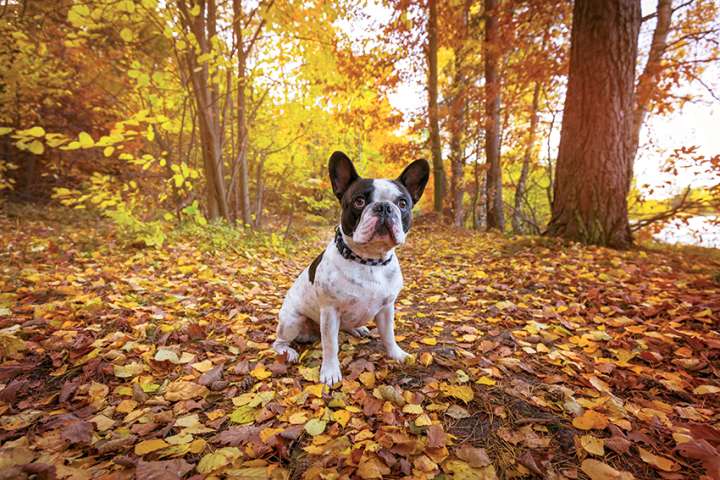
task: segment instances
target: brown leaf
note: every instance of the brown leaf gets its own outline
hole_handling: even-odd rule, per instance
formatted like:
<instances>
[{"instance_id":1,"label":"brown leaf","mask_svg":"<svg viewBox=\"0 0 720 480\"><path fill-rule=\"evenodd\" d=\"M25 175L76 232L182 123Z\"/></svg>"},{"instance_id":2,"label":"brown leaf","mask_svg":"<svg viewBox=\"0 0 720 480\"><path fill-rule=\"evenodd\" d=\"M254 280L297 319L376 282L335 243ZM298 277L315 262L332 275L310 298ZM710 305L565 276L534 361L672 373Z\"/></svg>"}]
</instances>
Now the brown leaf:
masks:
<instances>
[{"instance_id":1,"label":"brown leaf","mask_svg":"<svg viewBox=\"0 0 720 480\"><path fill-rule=\"evenodd\" d=\"M198 384L205 386L209 386L213 383L222 379L224 366L223 364L219 364L201 375L198 380Z\"/></svg>"},{"instance_id":2,"label":"brown leaf","mask_svg":"<svg viewBox=\"0 0 720 480\"><path fill-rule=\"evenodd\" d=\"M545 472L537 463L531 452L529 450L525 450L518 458L518 462L527 468L532 472L541 477L545 477Z\"/></svg>"},{"instance_id":3,"label":"brown leaf","mask_svg":"<svg viewBox=\"0 0 720 480\"><path fill-rule=\"evenodd\" d=\"M714 480L720 480L720 452L706 440L693 440L689 442L678 445L675 450L683 457L701 461L709 477Z\"/></svg>"},{"instance_id":4,"label":"brown leaf","mask_svg":"<svg viewBox=\"0 0 720 480\"><path fill-rule=\"evenodd\" d=\"M445 446L447 442L447 435L444 430L442 424L434 424L429 426L427 432L427 440L428 438L427 446L431 448L440 448Z\"/></svg>"},{"instance_id":5,"label":"brown leaf","mask_svg":"<svg viewBox=\"0 0 720 480\"><path fill-rule=\"evenodd\" d=\"M69 423L62 428L61 435L62 438L72 444L78 444L85 445L89 444L92 437L92 433L94 429L94 425L90 422L84 421L75 421Z\"/></svg>"},{"instance_id":6,"label":"brown leaf","mask_svg":"<svg viewBox=\"0 0 720 480\"><path fill-rule=\"evenodd\" d=\"M164 461L152 461L146 462L141 459L137 464L135 475L136 480L178 480L182 478L195 467L191 464L182 459L176 459Z\"/></svg>"},{"instance_id":7,"label":"brown leaf","mask_svg":"<svg viewBox=\"0 0 720 480\"><path fill-rule=\"evenodd\" d=\"M233 427L223 431L213 437L211 442L229 446L241 446L252 439L259 439L260 428L256 426L242 426L240 427Z\"/></svg>"},{"instance_id":8,"label":"brown leaf","mask_svg":"<svg viewBox=\"0 0 720 480\"><path fill-rule=\"evenodd\" d=\"M463 445L462 447L455 449L455 453L458 458L464 461L474 468L481 468L489 465L492 463L485 449L473 447L469 445Z\"/></svg>"},{"instance_id":9,"label":"brown leaf","mask_svg":"<svg viewBox=\"0 0 720 480\"><path fill-rule=\"evenodd\" d=\"M600 461L592 459L585 459L581 465L581 470L590 477L591 480L634 480L635 477L630 472L620 471Z\"/></svg>"}]
</instances>

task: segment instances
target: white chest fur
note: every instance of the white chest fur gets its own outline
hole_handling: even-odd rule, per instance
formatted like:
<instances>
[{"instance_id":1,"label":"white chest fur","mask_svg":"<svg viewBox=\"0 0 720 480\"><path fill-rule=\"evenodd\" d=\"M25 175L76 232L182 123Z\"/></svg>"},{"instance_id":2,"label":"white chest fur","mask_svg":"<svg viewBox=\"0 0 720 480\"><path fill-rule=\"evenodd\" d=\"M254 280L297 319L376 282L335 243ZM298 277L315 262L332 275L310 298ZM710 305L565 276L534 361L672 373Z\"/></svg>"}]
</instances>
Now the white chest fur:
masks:
<instances>
[{"instance_id":1,"label":"white chest fur","mask_svg":"<svg viewBox=\"0 0 720 480\"><path fill-rule=\"evenodd\" d=\"M321 309L331 307L337 311L343 329L357 328L366 324L385 306L393 304L403 284L403 280L398 260L393 252L391 262L383 266L368 266L342 257L332 241L324 252L322 258L315 271L314 278L311 283L308 267L298 277L286 296L283 309L319 322Z\"/></svg>"}]
</instances>

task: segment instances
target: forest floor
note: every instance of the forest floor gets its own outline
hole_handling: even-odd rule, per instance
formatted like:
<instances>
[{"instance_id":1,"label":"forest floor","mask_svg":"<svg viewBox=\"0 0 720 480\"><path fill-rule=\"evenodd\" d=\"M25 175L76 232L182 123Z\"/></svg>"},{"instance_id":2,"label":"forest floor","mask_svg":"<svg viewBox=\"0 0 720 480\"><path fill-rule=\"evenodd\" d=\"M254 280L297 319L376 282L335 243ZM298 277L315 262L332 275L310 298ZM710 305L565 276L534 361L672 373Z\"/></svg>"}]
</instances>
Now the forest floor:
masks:
<instances>
[{"instance_id":1,"label":"forest floor","mask_svg":"<svg viewBox=\"0 0 720 480\"><path fill-rule=\"evenodd\" d=\"M107 222L58 210L29 215L0 214L0 479L45 478L92 479L261 478L516 478L581 479L720 478L720 263L711 257L664 249L621 252L529 237L506 238L418 222L399 254L406 282L397 306L396 332L401 347L414 354L414 361L402 366L385 359L376 334L361 340L343 335L340 357L345 381L328 393L318 382L320 345L303 346L300 365L286 365L270 348L283 295L297 274L314 258L332 233L331 227L289 247L275 237L244 242L220 241L198 234L173 237L160 249L125 245Z\"/></svg>"}]
</instances>

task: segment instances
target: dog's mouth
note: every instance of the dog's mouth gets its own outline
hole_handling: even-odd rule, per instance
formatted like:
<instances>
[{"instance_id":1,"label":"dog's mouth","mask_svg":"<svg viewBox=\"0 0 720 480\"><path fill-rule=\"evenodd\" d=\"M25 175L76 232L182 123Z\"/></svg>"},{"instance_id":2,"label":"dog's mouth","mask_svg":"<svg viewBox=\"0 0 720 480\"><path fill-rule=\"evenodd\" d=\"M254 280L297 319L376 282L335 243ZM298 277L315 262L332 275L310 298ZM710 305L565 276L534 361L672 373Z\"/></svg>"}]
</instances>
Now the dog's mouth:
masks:
<instances>
[{"instance_id":1,"label":"dog's mouth","mask_svg":"<svg viewBox=\"0 0 720 480\"><path fill-rule=\"evenodd\" d=\"M397 245L400 243L396 237L395 229L393 220L389 217L385 217L383 218L379 218L377 222L375 227L375 231L371 240L376 238L380 240L386 240L393 245Z\"/></svg>"}]
</instances>

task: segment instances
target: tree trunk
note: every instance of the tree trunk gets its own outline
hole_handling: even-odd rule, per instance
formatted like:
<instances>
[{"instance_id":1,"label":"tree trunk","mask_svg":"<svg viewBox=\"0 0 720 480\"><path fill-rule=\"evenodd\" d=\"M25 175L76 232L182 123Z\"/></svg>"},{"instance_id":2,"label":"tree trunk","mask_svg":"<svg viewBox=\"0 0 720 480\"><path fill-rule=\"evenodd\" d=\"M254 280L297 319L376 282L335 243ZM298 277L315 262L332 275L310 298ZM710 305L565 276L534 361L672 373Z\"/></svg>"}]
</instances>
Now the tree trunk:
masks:
<instances>
[{"instance_id":1,"label":"tree trunk","mask_svg":"<svg viewBox=\"0 0 720 480\"><path fill-rule=\"evenodd\" d=\"M635 92L635 108L633 114L633 120L631 152L632 157L629 167L628 181L632 180L634 163L639 145L640 132L652 98L656 93L659 75L663 70L662 60L667 48L667 39L670 28L672 13L672 0L658 0L657 5L656 23L647 62L638 80Z\"/></svg>"},{"instance_id":2,"label":"tree trunk","mask_svg":"<svg viewBox=\"0 0 720 480\"><path fill-rule=\"evenodd\" d=\"M512 218L512 222L513 232L517 234L523 233L522 217L521 213L523 200L524 200L527 180L532 154L534 147L536 131L538 119L538 110L540 87L540 82L537 81L534 87L531 108L530 126L528 133L528 137L523 159L520 176L517 183L514 200L514 208Z\"/></svg>"},{"instance_id":3,"label":"tree trunk","mask_svg":"<svg viewBox=\"0 0 720 480\"><path fill-rule=\"evenodd\" d=\"M243 17L241 0L233 0L234 28L238 53L238 81L237 104L238 155L236 160L239 171L239 201L243 224L250 227L252 223L250 205L249 180L247 152L248 139L247 135L246 112L246 58L248 53L243 37Z\"/></svg>"},{"instance_id":4,"label":"tree trunk","mask_svg":"<svg viewBox=\"0 0 720 480\"><path fill-rule=\"evenodd\" d=\"M225 219L229 219L225 190L221 146L222 140L217 109L217 102L213 103L214 92L209 79L209 69L207 63L198 64L195 49L190 49L187 54L187 73L190 78L199 121L203 159L203 167L207 186L206 191L206 198L208 217L214 219L221 217ZM185 28L196 37L201 54L210 52L211 48L208 40L214 35L216 10L214 0L207 2L201 2L201 13L195 17L191 15L184 0L178 0L178 5L181 11L181 18Z\"/></svg>"},{"instance_id":5,"label":"tree trunk","mask_svg":"<svg viewBox=\"0 0 720 480\"><path fill-rule=\"evenodd\" d=\"M485 0L485 14L486 18L484 48L485 64L485 112L486 116L485 135L485 145L486 161L489 166L486 176L486 202L487 228L504 231L504 219L502 189L502 175L500 161L500 80L498 74L499 53L498 36L498 24L496 14L497 0Z\"/></svg>"},{"instance_id":6,"label":"tree trunk","mask_svg":"<svg viewBox=\"0 0 720 480\"><path fill-rule=\"evenodd\" d=\"M552 216L548 229L549 234L585 243L603 245L618 248L628 248L632 243L627 208L627 199L630 183L628 176L631 172L635 69L641 13L639 0L609 0L602 2L591 0L577 0L574 6L568 83L556 171Z\"/></svg>"},{"instance_id":7,"label":"tree trunk","mask_svg":"<svg viewBox=\"0 0 720 480\"><path fill-rule=\"evenodd\" d=\"M467 34L467 25L470 5L470 1L465 1L458 28L458 36L455 48L455 72L452 91L453 95L451 104L450 123L451 137L450 141L451 159L451 190L453 213L453 224L459 227L463 225L464 215L463 211L464 183L463 175L465 156L465 149L464 136L465 132L466 100L465 90L467 81L466 74L466 50L465 46Z\"/></svg>"},{"instance_id":8,"label":"tree trunk","mask_svg":"<svg viewBox=\"0 0 720 480\"><path fill-rule=\"evenodd\" d=\"M428 49L427 53L428 69L428 100L429 126L434 183L434 198L433 207L435 212L442 212L445 189L445 175L442 162L438 110L438 52L437 29L437 0L428 0L429 15L428 20Z\"/></svg>"}]
</instances>

